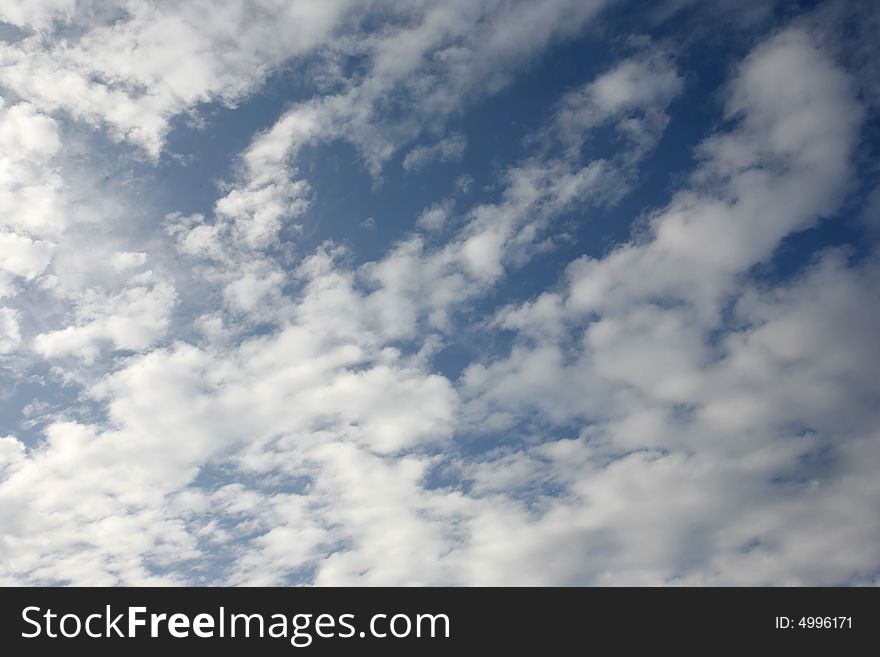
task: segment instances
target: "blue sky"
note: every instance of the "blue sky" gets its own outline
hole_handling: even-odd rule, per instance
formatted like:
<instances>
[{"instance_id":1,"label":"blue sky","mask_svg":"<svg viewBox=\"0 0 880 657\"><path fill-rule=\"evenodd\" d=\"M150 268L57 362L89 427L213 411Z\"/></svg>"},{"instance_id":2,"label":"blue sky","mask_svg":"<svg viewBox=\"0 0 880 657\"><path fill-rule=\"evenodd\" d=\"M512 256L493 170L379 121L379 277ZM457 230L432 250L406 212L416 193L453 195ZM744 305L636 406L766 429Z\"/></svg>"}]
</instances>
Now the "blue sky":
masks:
<instances>
[{"instance_id":1,"label":"blue sky","mask_svg":"<svg viewBox=\"0 0 880 657\"><path fill-rule=\"evenodd\" d=\"M0 509L0 584L512 585L875 585L880 566L880 375L878 126L880 15L872 2L629 2L622 0L244 1L203 2L32 0L0 7Z\"/></svg>"}]
</instances>

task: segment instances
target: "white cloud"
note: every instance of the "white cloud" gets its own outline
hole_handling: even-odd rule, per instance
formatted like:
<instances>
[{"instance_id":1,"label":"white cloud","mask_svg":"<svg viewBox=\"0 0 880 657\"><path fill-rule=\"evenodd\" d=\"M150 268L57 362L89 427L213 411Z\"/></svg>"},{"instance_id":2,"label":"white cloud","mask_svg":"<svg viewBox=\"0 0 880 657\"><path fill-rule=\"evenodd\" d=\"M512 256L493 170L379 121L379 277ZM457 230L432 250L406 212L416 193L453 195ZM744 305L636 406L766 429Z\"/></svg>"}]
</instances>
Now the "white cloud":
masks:
<instances>
[{"instance_id":1,"label":"white cloud","mask_svg":"<svg viewBox=\"0 0 880 657\"><path fill-rule=\"evenodd\" d=\"M278 288L284 282L284 274L277 270L261 270L261 268L256 268L231 282L224 288L224 297L232 308L247 313L252 313L267 304L277 303Z\"/></svg>"},{"instance_id":2,"label":"white cloud","mask_svg":"<svg viewBox=\"0 0 880 657\"><path fill-rule=\"evenodd\" d=\"M121 272L140 267L144 265L148 258L147 253L137 252L120 251L115 253L111 256L111 264L114 270Z\"/></svg>"},{"instance_id":3,"label":"white cloud","mask_svg":"<svg viewBox=\"0 0 880 657\"><path fill-rule=\"evenodd\" d=\"M570 498L544 500L549 509L537 520L504 516L501 532L523 531L536 538L514 551L498 549L462 557L484 583L504 581L534 560L563 563L559 573L549 572L540 581L652 585L674 581L705 584L838 583L869 576L879 529L875 523L840 521L836 510L844 497L871 499L876 487L851 460L877 451L876 378L863 356L876 352L870 337L877 331L877 256L861 267L849 267L843 254L830 252L804 277L774 291L742 278L747 269L770 255L784 236L833 211L845 188L861 113L847 77L813 46L807 33L787 31L757 48L743 64L731 88L728 110L742 121L739 127L705 141L693 188L679 194L668 207L651 218L649 236L618 248L604 258L573 263L564 294L549 294L499 314L498 322L523 335L507 359L469 368L464 376L465 416L476 425L511 428L537 410L554 426L583 422L580 442L562 441L505 457L479 466L478 480L498 490L510 489L514 472L526 487L545 477L569 490ZM546 468L546 451L556 444L581 451L582 470L569 480L564 469ZM738 300L733 327L725 327L719 310L732 297ZM589 561L566 562L561 550L591 553ZM829 562L822 552L853 555ZM832 459L841 469L823 465L822 458Z\"/></svg>"},{"instance_id":4,"label":"white cloud","mask_svg":"<svg viewBox=\"0 0 880 657\"><path fill-rule=\"evenodd\" d=\"M72 354L89 361L94 358L103 342L110 342L115 349L142 350L152 345L162 337L168 325L170 312L176 300L174 289L166 282L158 279L150 271L131 280L133 285L113 295L99 290L85 290L76 302L74 323L64 328L38 334L34 340L34 349L45 358L55 358Z\"/></svg>"},{"instance_id":5,"label":"white cloud","mask_svg":"<svg viewBox=\"0 0 880 657\"><path fill-rule=\"evenodd\" d=\"M4 227L15 232L26 232L38 237L47 237L57 234L58 228L64 221L60 211L60 183L57 172L51 164L51 159L61 149L57 123L51 118L39 112L30 103L20 102L11 105L0 98L0 182L0 210Z\"/></svg>"},{"instance_id":6,"label":"white cloud","mask_svg":"<svg viewBox=\"0 0 880 657\"><path fill-rule=\"evenodd\" d=\"M42 273L50 262L55 245L45 241L35 240L13 233L0 233L0 270L17 277L30 280Z\"/></svg>"},{"instance_id":7,"label":"white cloud","mask_svg":"<svg viewBox=\"0 0 880 657\"><path fill-rule=\"evenodd\" d=\"M264 168L255 165L254 156L267 154L274 164L295 153L306 143L344 138L358 147L371 174L378 176L384 163L396 150L423 132L425 125L440 125L474 96L497 92L513 79L517 66L555 41L573 36L606 5L606 1L552 0L537 7L531 2L488 0L477 1L451 0L443 3L390 4L389 30L380 38L364 42L369 68L362 80L344 85L345 91L300 103L289 110L254 144L246 157L252 170ZM465 146L456 137L438 143L428 158L455 156ZM342 57L348 42L341 41Z\"/></svg>"},{"instance_id":8,"label":"white cloud","mask_svg":"<svg viewBox=\"0 0 880 657\"><path fill-rule=\"evenodd\" d=\"M848 78L817 51L804 33L789 30L756 50L745 62L732 87L728 111L731 116L743 115L739 129L707 139L699 149L705 159L695 173L695 181L707 185L680 192L668 207L650 218L653 239L644 244L632 243L619 248L603 261L584 259L572 266L572 305L582 312L624 305L650 298L714 299L734 275L769 257L785 234L808 226L833 210L844 192L851 167L849 158L863 114L854 100Z\"/></svg>"},{"instance_id":9,"label":"white cloud","mask_svg":"<svg viewBox=\"0 0 880 657\"><path fill-rule=\"evenodd\" d=\"M115 139L129 141L143 148L151 158L159 155L172 117L207 102L235 103L260 84L267 74L289 57L303 54L322 44L342 18L342 10L355 3L336 1L318 3L259 1L190 2L182 5L142 1L98 5L94 8L74 7L72 3L14 3L0 14L0 19L34 32L17 42L0 46L5 63L0 82L48 112L65 111L88 123L106 126Z\"/></svg>"},{"instance_id":10,"label":"white cloud","mask_svg":"<svg viewBox=\"0 0 880 657\"><path fill-rule=\"evenodd\" d=\"M448 221L452 205L449 201L432 204L423 210L418 217L417 224L419 227L429 231L434 231L441 230Z\"/></svg>"},{"instance_id":11,"label":"white cloud","mask_svg":"<svg viewBox=\"0 0 880 657\"><path fill-rule=\"evenodd\" d=\"M554 122L549 131L564 145L570 155L575 156L589 139L590 131L600 126L612 124L619 135L633 144L631 151L623 151L624 158L634 163L655 145L668 123L667 106L681 93L684 84L668 53L655 49L648 49L625 60L594 80L566 94L559 103Z\"/></svg>"},{"instance_id":12,"label":"white cloud","mask_svg":"<svg viewBox=\"0 0 880 657\"><path fill-rule=\"evenodd\" d=\"M121 201L120 190L101 181L101 158L88 155L75 141L62 148L62 124L38 110L28 101L0 104L0 236L0 294L16 318L15 343L35 346L38 354L53 357L74 353L92 361L104 343L121 349L140 349L149 345L164 329L174 292L167 280L146 280L151 276L140 271L148 255L118 248L133 239L121 224L135 212L129 201ZM69 325L63 321L66 316L73 319Z\"/></svg>"},{"instance_id":13,"label":"white cloud","mask_svg":"<svg viewBox=\"0 0 880 657\"><path fill-rule=\"evenodd\" d=\"M418 171L433 162L441 163L458 160L463 156L466 146L466 141L462 135L451 135L429 146L424 145L415 147L406 154L402 163L403 169L407 171Z\"/></svg>"},{"instance_id":14,"label":"white cloud","mask_svg":"<svg viewBox=\"0 0 880 657\"><path fill-rule=\"evenodd\" d=\"M0 354L7 354L17 349L21 342L21 336L17 319L17 312L13 309L4 307L0 309Z\"/></svg>"}]
</instances>

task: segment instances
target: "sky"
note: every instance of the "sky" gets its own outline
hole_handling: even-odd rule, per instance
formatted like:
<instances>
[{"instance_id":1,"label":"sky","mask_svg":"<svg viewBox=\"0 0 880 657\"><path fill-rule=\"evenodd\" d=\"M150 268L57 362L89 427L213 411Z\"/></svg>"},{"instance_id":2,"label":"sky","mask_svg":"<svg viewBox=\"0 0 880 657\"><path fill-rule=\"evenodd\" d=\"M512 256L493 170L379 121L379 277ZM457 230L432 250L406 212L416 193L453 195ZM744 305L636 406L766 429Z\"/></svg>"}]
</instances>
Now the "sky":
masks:
<instances>
[{"instance_id":1,"label":"sky","mask_svg":"<svg viewBox=\"0 0 880 657\"><path fill-rule=\"evenodd\" d=\"M503 585L878 585L880 577L880 9L873 1L481 0L6 0L0 11L0 585Z\"/></svg>"}]
</instances>

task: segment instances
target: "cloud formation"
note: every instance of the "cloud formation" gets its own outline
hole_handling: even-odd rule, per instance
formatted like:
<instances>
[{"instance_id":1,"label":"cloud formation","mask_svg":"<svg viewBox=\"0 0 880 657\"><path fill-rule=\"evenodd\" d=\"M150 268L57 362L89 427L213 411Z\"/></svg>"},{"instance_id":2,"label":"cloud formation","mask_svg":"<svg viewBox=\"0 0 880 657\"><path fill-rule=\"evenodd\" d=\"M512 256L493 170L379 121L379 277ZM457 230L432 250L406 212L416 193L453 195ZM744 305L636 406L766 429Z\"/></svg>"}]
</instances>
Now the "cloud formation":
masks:
<instances>
[{"instance_id":1,"label":"cloud formation","mask_svg":"<svg viewBox=\"0 0 880 657\"><path fill-rule=\"evenodd\" d=\"M776 25L763 13L716 55L727 77L715 85L693 59L694 35L608 37L628 14L605 2L230 2L205 4L46 2L10 3L0 17L19 31L0 44L0 311L5 424L0 441L0 584L182 584L453 585L876 584L879 560L880 428L880 264L876 248L876 181L870 165L877 106L865 92L867 40L850 55L835 23L818 14L848 11L835 2ZM167 155L175 123L215 107L240 118L287 75L306 88L253 132L205 208L181 194L173 211L158 202L162 171L196 176ZM482 103L528 103L517 85L548 62L577 68L576 80L541 87L548 96L519 132L499 126L499 156L460 118ZM357 189L357 174L369 180L351 207L325 217L327 189ZM405 190L368 232L359 227L386 188ZM342 143L360 159L330 176L322 156ZM670 24L679 8L669 6L638 25ZM333 237L351 213L349 238ZM331 227L314 242L318 218Z\"/></svg>"}]
</instances>

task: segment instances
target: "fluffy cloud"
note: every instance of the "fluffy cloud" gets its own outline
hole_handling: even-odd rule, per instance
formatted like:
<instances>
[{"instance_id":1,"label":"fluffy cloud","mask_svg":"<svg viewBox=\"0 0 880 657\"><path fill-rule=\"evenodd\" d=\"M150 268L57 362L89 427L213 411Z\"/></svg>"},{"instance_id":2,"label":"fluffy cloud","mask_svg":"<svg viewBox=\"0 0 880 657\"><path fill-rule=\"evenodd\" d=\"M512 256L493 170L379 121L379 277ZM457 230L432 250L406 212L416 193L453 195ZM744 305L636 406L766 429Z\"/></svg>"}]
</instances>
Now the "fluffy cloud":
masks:
<instances>
[{"instance_id":1,"label":"fluffy cloud","mask_svg":"<svg viewBox=\"0 0 880 657\"><path fill-rule=\"evenodd\" d=\"M76 320L69 326L37 335L34 341L34 349L47 359L71 354L77 355L87 360L94 358L102 341L109 341L116 350L140 350L150 346L163 335L168 325L168 316L175 302L175 291L168 283L156 279L149 271L130 280L131 285L118 293L110 295L103 291L87 290L77 300L75 310Z\"/></svg>"},{"instance_id":2,"label":"fluffy cloud","mask_svg":"<svg viewBox=\"0 0 880 657\"><path fill-rule=\"evenodd\" d=\"M57 170L52 166L51 161L61 148L57 123L50 117L37 111L32 104L25 102L11 103L0 97L0 180L0 210L4 229L10 233L18 233L24 240L29 235L42 238L56 236L65 219L59 213L60 208L61 184ZM42 247L36 245L31 248L41 251Z\"/></svg>"},{"instance_id":3,"label":"fluffy cloud","mask_svg":"<svg viewBox=\"0 0 880 657\"><path fill-rule=\"evenodd\" d=\"M533 536L554 535L553 541L533 541L545 560L555 560L559 545L581 545L593 555L589 564L568 564L558 580L591 583L836 583L871 576L864 565L876 561L877 527L841 521L834 511L845 497L873 499L876 488L851 461L876 452L876 384L864 354L877 353L869 337L877 329L877 260L873 254L864 266L850 267L844 252L825 253L805 277L769 291L745 276L752 266L771 255L783 237L833 211L845 189L861 113L848 79L799 31L787 31L759 47L744 61L730 89L728 112L740 121L739 128L707 139L699 149L704 158L693 177L694 185L649 219L649 236L622 246L600 259L582 259L570 265L566 288L503 311L496 321L522 335L508 358L470 368L464 376L469 421L510 430L537 411L559 428L582 422L581 443L561 440L557 448L578 451L584 467L574 478L546 465L548 445L503 455L499 480L492 460L478 467L478 482L497 494L516 483L527 488L547 477L570 491L570 500L546 500L550 510L530 524ZM505 581L503 554L485 556L497 569L494 581ZM854 555L827 561L821 553ZM722 312L734 302L732 317Z\"/></svg>"},{"instance_id":4,"label":"fluffy cloud","mask_svg":"<svg viewBox=\"0 0 880 657\"><path fill-rule=\"evenodd\" d=\"M633 142L637 147L629 157L638 157L644 150L652 148L669 121L665 109L682 91L683 83L668 54L662 51L650 50L627 59L609 71L580 88L570 92L561 100L552 129L570 153L578 153L592 128L614 120L616 130L622 137Z\"/></svg>"},{"instance_id":5,"label":"fluffy cloud","mask_svg":"<svg viewBox=\"0 0 880 657\"><path fill-rule=\"evenodd\" d=\"M29 32L22 40L0 47L5 63L0 82L48 111L63 110L88 123L108 127L115 139L127 140L143 148L152 158L159 155L171 118L204 102L217 101L233 104L250 91L275 67L289 57L307 52L322 44L340 19L342 10L354 3L333 1L319 3L232 0L228 2L200 2L177 5L147 1L111 3L12 3L3 9L0 18ZM46 35L76 35L72 38L46 39Z\"/></svg>"},{"instance_id":6,"label":"fluffy cloud","mask_svg":"<svg viewBox=\"0 0 880 657\"><path fill-rule=\"evenodd\" d=\"M19 345L21 341L21 336L17 319L17 312L11 308L0 308L0 354L6 354L16 349Z\"/></svg>"}]
</instances>

